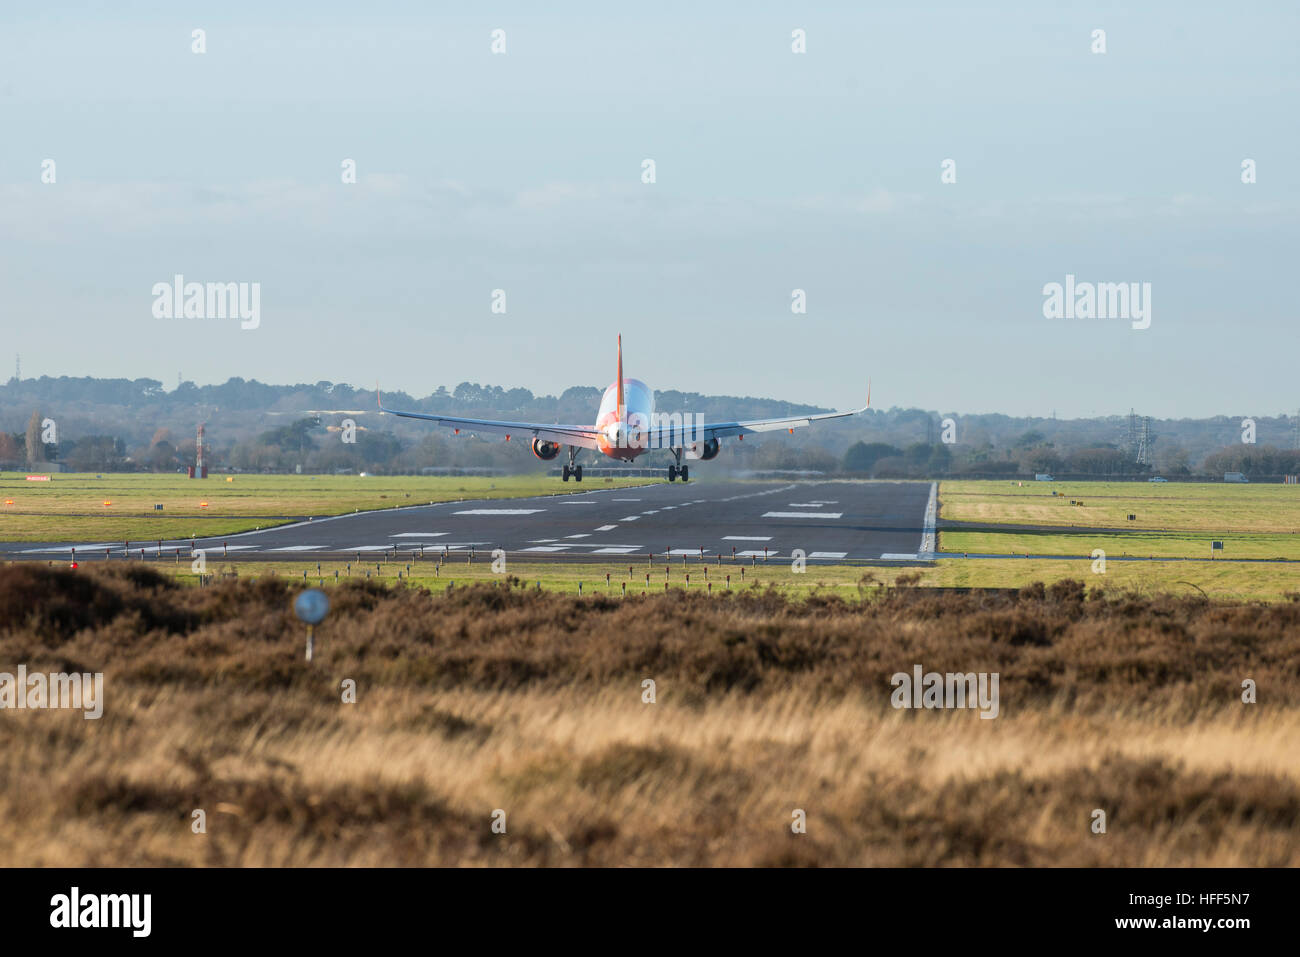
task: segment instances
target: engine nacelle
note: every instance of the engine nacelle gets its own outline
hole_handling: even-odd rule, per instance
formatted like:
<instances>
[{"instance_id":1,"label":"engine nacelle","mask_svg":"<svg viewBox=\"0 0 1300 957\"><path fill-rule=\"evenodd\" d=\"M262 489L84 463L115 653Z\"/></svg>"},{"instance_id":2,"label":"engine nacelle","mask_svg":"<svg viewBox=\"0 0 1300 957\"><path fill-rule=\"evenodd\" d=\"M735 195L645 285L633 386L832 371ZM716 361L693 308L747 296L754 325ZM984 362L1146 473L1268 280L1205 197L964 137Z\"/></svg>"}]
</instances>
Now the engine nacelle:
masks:
<instances>
[{"instance_id":1,"label":"engine nacelle","mask_svg":"<svg viewBox=\"0 0 1300 957\"><path fill-rule=\"evenodd\" d=\"M560 444L540 439L535 437L530 444L534 455L545 461L549 461L555 459L559 453L561 448Z\"/></svg>"},{"instance_id":2,"label":"engine nacelle","mask_svg":"<svg viewBox=\"0 0 1300 957\"><path fill-rule=\"evenodd\" d=\"M708 461L718 456L720 449L720 440L715 437L701 442L690 443L685 447L684 451L687 458Z\"/></svg>"}]
</instances>

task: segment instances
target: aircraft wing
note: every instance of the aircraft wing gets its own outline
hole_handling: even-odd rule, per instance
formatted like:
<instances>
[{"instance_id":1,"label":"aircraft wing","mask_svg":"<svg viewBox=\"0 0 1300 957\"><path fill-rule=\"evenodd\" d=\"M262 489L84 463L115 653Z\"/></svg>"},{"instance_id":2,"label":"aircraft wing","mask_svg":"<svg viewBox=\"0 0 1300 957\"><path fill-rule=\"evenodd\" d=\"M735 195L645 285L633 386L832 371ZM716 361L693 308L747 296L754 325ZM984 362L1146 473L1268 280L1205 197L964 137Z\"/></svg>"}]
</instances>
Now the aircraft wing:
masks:
<instances>
[{"instance_id":1,"label":"aircraft wing","mask_svg":"<svg viewBox=\"0 0 1300 957\"><path fill-rule=\"evenodd\" d=\"M384 407L377 390L379 409L382 413L426 420L450 428L521 436L530 439L534 437L547 441L590 449L597 449L599 432L592 426L530 423L480 419L394 410Z\"/></svg>"},{"instance_id":2,"label":"aircraft wing","mask_svg":"<svg viewBox=\"0 0 1300 957\"><path fill-rule=\"evenodd\" d=\"M698 430L705 439L788 430L809 426L815 422L847 417L859 414L870 408L870 388L869 384L866 405L857 409L790 417L743 421L706 423ZM644 438L651 447L674 447L682 444L682 435L675 429L661 429L649 431ZM693 423L685 422L683 428L689 438Z\"/></svg>"}]
</instances>

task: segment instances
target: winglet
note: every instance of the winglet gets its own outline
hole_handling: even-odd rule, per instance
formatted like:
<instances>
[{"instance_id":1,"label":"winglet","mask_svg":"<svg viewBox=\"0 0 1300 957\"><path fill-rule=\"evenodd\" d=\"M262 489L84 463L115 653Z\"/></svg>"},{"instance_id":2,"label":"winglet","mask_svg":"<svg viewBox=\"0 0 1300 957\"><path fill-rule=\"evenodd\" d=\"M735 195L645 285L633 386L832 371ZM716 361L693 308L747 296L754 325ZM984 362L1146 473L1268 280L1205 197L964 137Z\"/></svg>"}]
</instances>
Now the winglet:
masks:
<instances>
[{"instance_id":1,"label":"winglet","mask_svg":"<svg viewBox=\"0 0 1300 957\"><path fill-rule=\"evenodd\" d=\"M377 379L376 385L376 389L377 405L380 411L383 412L382 400L380 392L379 383Z\"/></svg>"},{"instance_id":2,"label":"winglet","mask_svg":"<svg viewBox=\"0 0 1300 957\"><path fill-rule=\"evenodd\" d=\"M871 381L869 377L868 384L868 392L866 405L863 409L870 409L871 385Z\"/></svg>"}]
</instances>

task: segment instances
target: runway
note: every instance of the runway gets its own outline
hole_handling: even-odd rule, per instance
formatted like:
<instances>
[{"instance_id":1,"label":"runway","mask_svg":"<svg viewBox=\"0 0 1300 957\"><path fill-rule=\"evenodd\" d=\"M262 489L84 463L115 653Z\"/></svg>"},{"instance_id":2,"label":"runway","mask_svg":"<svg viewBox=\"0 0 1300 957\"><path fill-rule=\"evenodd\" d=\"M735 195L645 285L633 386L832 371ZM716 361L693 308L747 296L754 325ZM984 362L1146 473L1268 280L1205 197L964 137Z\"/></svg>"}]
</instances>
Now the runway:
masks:
<instances>
[{"instance_id":1,"label":"runway","mask_svg":"<svg viewBox=\"0 0 1300 957\"><path fill-rule=\"evenodd\" d=\"M349 514L225 536L155 542L90 542L0 543L0 557L8 560L166 558L200 549L209 557L230 560L339 560L388 552L488 552L501 547L510 557L524 560L607 561L612 558L672 555L790 558L800 549L809 563L928 560L934 551L935 484L927 482L746 482L721 480L687 484L662 482L629 489L600 489L522 499L459 501Z\"/></svg>"}]
</instances>

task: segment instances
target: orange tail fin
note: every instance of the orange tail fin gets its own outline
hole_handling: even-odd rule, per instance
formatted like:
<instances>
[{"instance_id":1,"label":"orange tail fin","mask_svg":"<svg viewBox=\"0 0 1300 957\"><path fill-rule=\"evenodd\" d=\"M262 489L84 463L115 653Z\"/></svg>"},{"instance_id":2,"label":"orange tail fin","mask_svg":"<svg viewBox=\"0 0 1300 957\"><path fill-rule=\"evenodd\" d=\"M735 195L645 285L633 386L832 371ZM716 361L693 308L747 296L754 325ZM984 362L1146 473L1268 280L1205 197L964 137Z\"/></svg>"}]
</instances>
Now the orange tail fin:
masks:
<instances>
[{"instance_id":1,"label":"orange tail fin","mask_svg":"<svg viewBox=\"0 0 1300 957\"><path fill-rule=\"evenodd\" d=\"M619 334L618 339L617 376L616 382L617 388L617 410L618 420L620 423L624 422L625 414L625 403L623 377L623 370L621 352L621 334Z\"/></svg>"}]
</instances>

